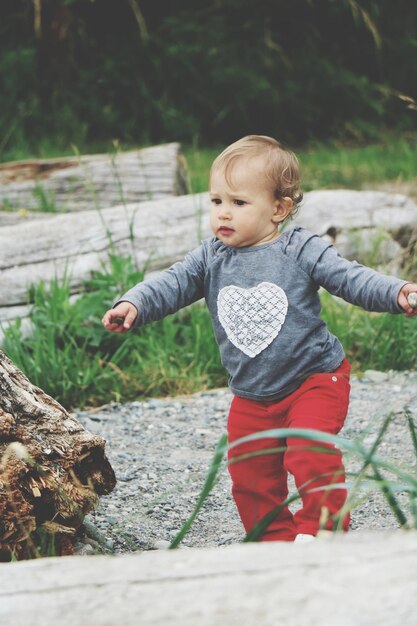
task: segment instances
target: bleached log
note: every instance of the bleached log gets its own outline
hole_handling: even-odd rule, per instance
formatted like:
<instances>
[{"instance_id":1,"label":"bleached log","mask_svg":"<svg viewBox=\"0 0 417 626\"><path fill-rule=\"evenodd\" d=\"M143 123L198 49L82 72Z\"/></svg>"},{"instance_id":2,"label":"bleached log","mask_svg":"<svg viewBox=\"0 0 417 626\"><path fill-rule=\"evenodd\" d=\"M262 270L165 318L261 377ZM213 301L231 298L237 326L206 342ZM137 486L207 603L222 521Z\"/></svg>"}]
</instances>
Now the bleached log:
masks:
<instances>
[{"instance_id":1,"label":"bleached log","mask_svg":"<svg viewBox=\"0 0 417 626\"><path fill-rule=\"evenodd\" d=\"M27 290L31 284L40 280L48 282L55 277L61 278L68 274L72 292L77 292L85 279L107 262L109 250L132 255L137 265L150 271L165 267L183 258L186 252L198 245L201 239L210 235L209 216L210 206L208 194L202 193L103 209L51 216L46 220L31 220L0 228L0 319L13 319L10 313L12 307L26 304ZM309 192L294 223L302 225L334 242L337 248L346 256L361 261L361 255L350 243L360 240L368 241L376 229L383 229L392 245L402 250L417 223L417 205L407 197L377 192L360 192L341 190ZM399 243L401 228L406 234L406 240Z\"/></svg>"},{"instance_id":2,"label":"bleached log","mask_svg":"<svg viewBox=\"0 0 417 626\"><path fill-rule=\"evenodd\" d=\"M13 320L19 317L21 318L27 316L30 309L30 305L18 305L14 306L5 306L0 308L0 323L9 322L7 321Z\"/></svg>"},{"instance_id":3,"label":"bleached log","mask_svg":"<svg viewBox=\"0 0 417 626\"><path fill-rule=\"evenodd\" d=\"M14 211L0 210L0 227L7 226L31 220L47 220L51 217L50 213L37 211L29 212L25 210Z\"/></svg>"},{"instance_id":4,"label":"bleached log","mask_svg":"<svg viewBox=\"0 0 417 626\"><path fill-rule=\"evenodd\" d=\"M31 221L0 228L0 307L18 306L26 303L28 289L31 284L42 280L48 282L55 277L68 275L72 291L77 291L83 281L108 260L108 254L110 250L123 254L131 254L139 267L145 267L149 270L164 267L183 257L185 252L199 244L202 229L207 234L208 228L207 219L200 220L200 216L207 202L207 195L199 194L115 207L99 211L86 211L78 213L51 216L48 222Z\"/></svg>"},{"instance_id":5,"label":"bleached log","mask_svg":"<svg viewBox=\"0 0 417 626\"><path fill-rule=\"evenodd\" d=\"M318 190L307 193L301 209L294 222L331 241L342 255L350 259L355 259L366 264L370 263L382 266L392 273L399 273L402 261L403 251L416 237L415 229L417 225L417 204L410 198L401 194L391 194L383 192L344 190Z\"/></svg>"},{"instance_id":6,"label":"bleached log","mask_svg":"<svg viewBox=\"0 0 417 626\"><path fill-rule=\"evenodd\" d=\"M317 190L306 193L299 213L295 222L323 236L329 231L361 230L380 226L390 232L394 233L400 228L415 224L417 220L417 205L412 199L404 195L373 191L360 191L341 189L335 190Z\"/></svg>"},{"instance_id":7,"label":"bleached log","mask_svg":"<svg viewBox=\"0 0 417 626\"><path fill-rule=\"evenodd\" d=\"M103 154L12 162L0 165L0 205L28 211L39 209L42 204L50 204L52 209L62 212L86 210L111 206L184 194L188 192L188 181L185 161L178 142L125 152L117 152L113 155ZM13 219L12 214L4 213L3 224Z\"/></svg>"},{"instance_id":8,"label":"bleached log","mask_svg":"<svg viewBox=\"0 0 417 626\"><path fill-rule=\"evenodd\" d=\"M18 559L36 555L36 547L33 533L39 530L56 537L55 549L57 554L71 553L76 532L85 517L98 503L98 496L110 492L115 484L114 472L104 453L105 442L103 438L90 433L56 401L42 390L31 384L25 375L0 351L0 560L9 560L12 556Z\"/></svg>"},{"instance_id":9,"label":"bleached log","mask_svg":"<svg viewBox=\"0 0 417 626\"><path fill-rule=\"evenodd\" d=\"M277 624L288 626L351 626L382 624L386 626L415 626L417 532L398 531L389 533L352 533L347 536L334 536L305 545L280 542L237 545L219 548L151 552L115 557L100 556L45 559L0 565L0 621L18 626L38 626L58 623L62 626L85 623L86 619L95 626L164 626L168 624L175 626L271 626Z\"/></svg>"}]
</instances>

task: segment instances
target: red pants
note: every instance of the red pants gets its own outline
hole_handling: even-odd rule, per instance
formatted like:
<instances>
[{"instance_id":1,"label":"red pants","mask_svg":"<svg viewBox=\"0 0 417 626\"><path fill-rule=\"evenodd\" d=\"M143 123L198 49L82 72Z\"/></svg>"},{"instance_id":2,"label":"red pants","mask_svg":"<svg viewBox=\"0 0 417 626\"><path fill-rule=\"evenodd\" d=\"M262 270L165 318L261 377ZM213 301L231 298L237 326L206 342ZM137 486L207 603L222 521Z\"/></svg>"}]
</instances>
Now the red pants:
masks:
<instances>
[{"instance_id":1,"label":"red pants","mask_svg":"<svg viewBox=\"0 0 417 626\"><path fill-rule=\"evenodd\" d=\"M346 488L321 490L321 486L345 482L344 469L341 452L330 444L297 438L275 439L270 437L238 445L229 451L229 469L233 484L232 493L246 532L250 531L264 516L282 503L288 496L287 478L289 471L294 477L295 483L302 500L302 507L293 515L286 506L269 525L261 538L262 541L293 541L297 533L317 534L324 506L328 513L324 527L331 530L334 526L334 520L346 501ZM349 380L350 368L349 362L345 359L335 372L312 375L293 393L282 400L274 402L262 402L236 397L232 401L228 421L229 443L256 432L278 428L307 428L334 434L338 433L342 427L347 413L350 388ZM283 448L283 450L256 455L233 462L234 457L272 448ZM349 524L349 514L342 519L342 528L347 531Z\"/></svg>"}]
</instances>

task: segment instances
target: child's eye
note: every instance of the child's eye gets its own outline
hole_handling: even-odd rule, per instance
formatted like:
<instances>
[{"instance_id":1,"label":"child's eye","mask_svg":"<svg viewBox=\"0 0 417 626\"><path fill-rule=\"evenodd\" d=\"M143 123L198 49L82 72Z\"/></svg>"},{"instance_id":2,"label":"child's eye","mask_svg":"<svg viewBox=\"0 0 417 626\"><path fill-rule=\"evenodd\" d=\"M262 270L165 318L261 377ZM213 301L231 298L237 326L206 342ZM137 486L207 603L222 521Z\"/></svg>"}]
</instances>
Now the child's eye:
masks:
<instances>
[{"instance_id":1,"label":"child's eye","mask_svg":"<svg viewBox=\"0 0 417 626\"><path fill-rule=\"evenodd\" d=\"M215 205L219 205L221 204L221 200L218 198L212 198L211 201L211 203L214 203Z\"/></svg>"},{"instance_id":2,"label":"child's eye","mask_svg":"<svg viewBox=\"0 0 417 626\"><path fill-rule=\"evenodd\" d=\"M247 203L246 202L242 200L237 199L233 202L237 205L239 206L243 206Z\"/></svg>"}]
</instances>

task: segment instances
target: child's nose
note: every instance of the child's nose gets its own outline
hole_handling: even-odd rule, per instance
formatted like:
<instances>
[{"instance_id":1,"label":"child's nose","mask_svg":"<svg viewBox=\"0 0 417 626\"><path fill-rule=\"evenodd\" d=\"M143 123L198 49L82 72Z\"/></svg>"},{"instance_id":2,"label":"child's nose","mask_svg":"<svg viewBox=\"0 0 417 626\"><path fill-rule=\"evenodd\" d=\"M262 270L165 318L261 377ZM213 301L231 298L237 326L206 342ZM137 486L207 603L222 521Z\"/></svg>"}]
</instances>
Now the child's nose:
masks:
<instances>
[{"instance_id":1,"label":"child's nose","mask_svg":"<svg viewBox=\"0 0 417 626\"><path fill-rule=\"evenodd\" d=\"M230 208L228 204L223 202L222 204L218 206L218 218L221 219L230 219L231 215Z\"/></svg>"}]
</instances>

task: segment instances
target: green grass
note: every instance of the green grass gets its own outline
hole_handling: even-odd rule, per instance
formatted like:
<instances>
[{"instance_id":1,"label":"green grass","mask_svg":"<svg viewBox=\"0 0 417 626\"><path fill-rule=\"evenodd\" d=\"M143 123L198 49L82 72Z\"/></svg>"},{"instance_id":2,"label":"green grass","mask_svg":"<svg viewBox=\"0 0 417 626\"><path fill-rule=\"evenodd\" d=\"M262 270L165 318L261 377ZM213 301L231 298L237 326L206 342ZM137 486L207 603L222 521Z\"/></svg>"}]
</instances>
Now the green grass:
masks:
<instances>
[{"instance_id":1,"label":"green grass","mask_svg":"<svg viewBox=\"0 0 417 626\"><path fill-rule=\"evenodd\" d=\"M71 144L51 141L48 137L35 144L24 143L16 145L11 145L6 149L0 151L0 163L38 159L62 158L67 156L71 157L75 156L79 153L83 154L114 153L115 148L114 141L83 144L77 144L76 147ZM135 148L136 146L125 144L120 148L124 151Z\"/></svg>"},{"instance_id":2,"label":"green grass","mask_svg":"<svg viewBox=\"0 0 417 626\"><path fill-rule=\"evenodd\" d=\"M372 183L386 183L391 181L393 185L403 182L417 182L417 141L415 136L395 136L382 138L380 143L362 146L347 146L336 143L316 144L311 146L291 147L300 159L303 181L302 186L304 191L329 188L346 188L361 189ZM205 191L208 187L208 173L213 160L225 146L220 146L214 149L195 148L188 146L184 150L190 169L192 192Z\"/></svg>"},{"instance_id":3,"label":"green grass","mask_svg":"<svg viewBox=\"0 0 417 626\"><path fill-rule=\"evenodd\" d=\"M403 182L417 181L417 137L413 135L384 135L378 143L367 145L346 145L335 142L319 143L309 146L290 146L296 153L300 160L303 178L303 190L307 190L340 187L360 189L371 183L386 183L391 181L396 184ZM100 143L86 146L56 146L46 139L35 146L12 149L0 155L0 162L33 158L46 158L72 156L76 153L91 154L102 152L114 153L114 145ZM227 145L211 147L198 147L191 145L184 145L183 150L186 157L190 174L191 192L196 193L207 190L209 170L213 160ZM118 148L124 151L138 146L124 144Z\"/></svg>"},{"instance_id":4,"label":"green grass","mask_svg":"<svg viewBox=\"0 0 417 626\"><path fill-rule=\"evenodd\" d=\"M209 172L213 161L225 146L220 146L217 148L197 148L190 146L185 146L183 149L187 162L190 175L190 179L191 193L196 193L208 191L209 177Z\"/></svg>"},{"instance_id":5,"label":"green grass","mask_svg":"<svg viewBox=\"0 0 417 626\"><path fill-rule=\"evenodd\" d=\"M396 184L408 181L417 181L417 144L416 137L394 137L383 140L377 144L355 147L351 147L335 144L314 146L310 149L301 149L298 153L302 169L303 181L303 189L307 191L318 189L342 187L360 189L365 185L372 183L392 182Z\"/></svg>"},{"instance_id":6,"label":"green grass","mask_svg":"<svg viewBox=\"0 0 417 626\"><path fill-rule=\"evenodd\" d=\"M382 371L391 369L396 370L414 369L417 365L417 328L416 319L408 318L401 314L396 315L376 313L370 313L352 305L347 304L343 301L332 298L327 292L323 292L321 296L322 306L322 317L327 324L331 332L337 336L343 345L355 372L359 372L368 369L374 369Z\"/></svg>"},{"instance_id":7,"label":"green grass","mask_svg":"<svg viewBox=\"0 0 417 626\"><path fill-rule=\"evenodd\" d=\"M129 258L110 256L108 265L99 272L85 285L85 290L75 302L70 301L70 289L68 280L54 281L47 287L42 283L34 287L29 295L33 305L30 317L33 331L25 338L20 320L5 329L3 350L34 384L42 388L67 408L98 405L112 401L122 401L151 395L159 396L192 393L205 388L224 386L227 380L214 339L210 318L206 308L197 304L163 320L123 335L112 335L101 326L101 317L118 296L143 278L143 273L136 270Z\"/></svg>"}]
</instances>

